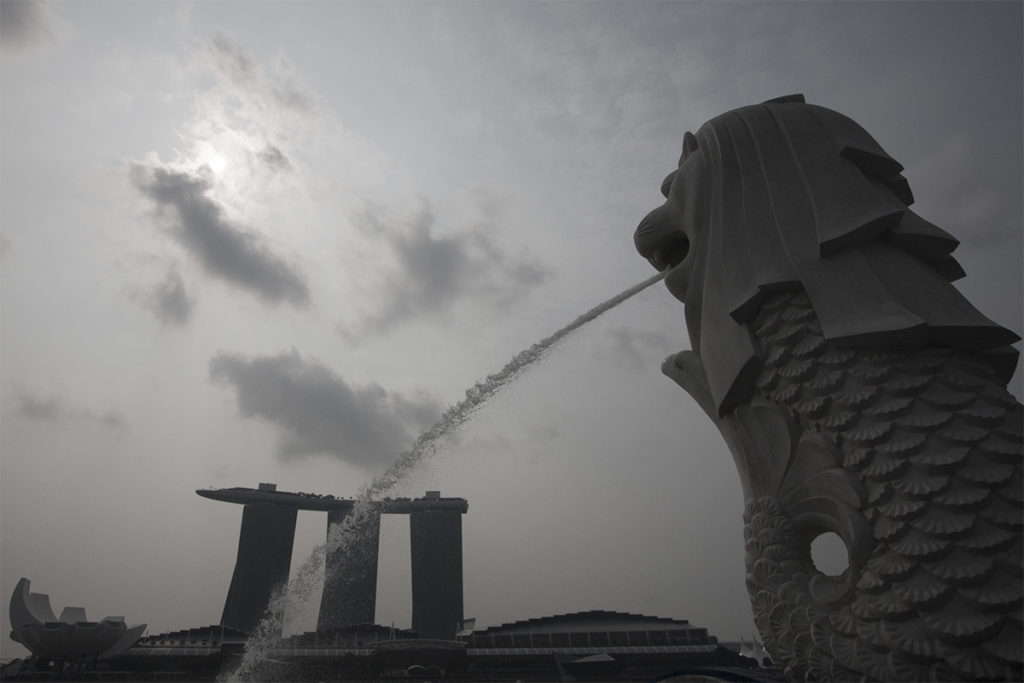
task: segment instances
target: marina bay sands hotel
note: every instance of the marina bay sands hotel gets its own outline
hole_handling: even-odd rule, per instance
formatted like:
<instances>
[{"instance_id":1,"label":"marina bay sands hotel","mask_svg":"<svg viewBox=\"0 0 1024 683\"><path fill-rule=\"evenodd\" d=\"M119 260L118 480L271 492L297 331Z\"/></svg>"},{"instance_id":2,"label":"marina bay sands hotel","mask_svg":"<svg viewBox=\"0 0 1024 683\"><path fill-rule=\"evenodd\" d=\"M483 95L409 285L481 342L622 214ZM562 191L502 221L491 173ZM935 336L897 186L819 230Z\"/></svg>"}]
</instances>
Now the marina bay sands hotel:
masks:
<instances>
[{"instance_id":1,"label":"marina bay sands hotel","mask_svg":"<svg viewBox=\"0 0 1024 683\"><path fill-rule=\"evenodd\" d=\"M349 521L347 541L328 548L325 577L316 631L360 624L373 624L375 620L380 514L409 514L412 594L412 629L422 638L453 640L463 617L463 587L461 515L469 510L465 498L442 498L437 491L428 491L423 498L366 502L365 514L355 514L356 500L311 494L276 491L276 484L260 483L258 488L197 489L196 493L202 497L244 505L236 562L220 624L253 633L269 604L274 590L288 581L298 510L326 511L329 541L334 526Z\"/></svg>"}]
</instances>

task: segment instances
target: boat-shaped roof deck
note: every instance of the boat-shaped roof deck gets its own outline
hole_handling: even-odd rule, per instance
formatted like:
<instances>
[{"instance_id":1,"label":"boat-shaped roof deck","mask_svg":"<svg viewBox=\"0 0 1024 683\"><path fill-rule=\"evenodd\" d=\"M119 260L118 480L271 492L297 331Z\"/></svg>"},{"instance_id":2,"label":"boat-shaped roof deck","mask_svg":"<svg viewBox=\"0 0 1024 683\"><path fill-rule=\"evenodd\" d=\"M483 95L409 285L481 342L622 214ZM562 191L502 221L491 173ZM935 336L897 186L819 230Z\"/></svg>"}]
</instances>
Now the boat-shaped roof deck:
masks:
<instances>
[{"instance_id":1,"label":"boat-shaped roof deck","mask_svg":"<svg viewBox=\"0 0 1024 683\"><path fill-rule=\"evenodd\" d=\"M236 487L217 489L197 489L196 493L200 496L215 500L239 504L272 504L293 507L299 510L327 511L336 510L352 510L358 501L353 498L339 498L334 496L299 492L279 491L262 484L259 489ZM366 501L383 514L406 514L417 512L436 510L446 510L466 513L468 509L468 502L462 498L440 497L439 492L427 492L426 496L414 499L400 498Z\"/></svg>"}]
</instances>

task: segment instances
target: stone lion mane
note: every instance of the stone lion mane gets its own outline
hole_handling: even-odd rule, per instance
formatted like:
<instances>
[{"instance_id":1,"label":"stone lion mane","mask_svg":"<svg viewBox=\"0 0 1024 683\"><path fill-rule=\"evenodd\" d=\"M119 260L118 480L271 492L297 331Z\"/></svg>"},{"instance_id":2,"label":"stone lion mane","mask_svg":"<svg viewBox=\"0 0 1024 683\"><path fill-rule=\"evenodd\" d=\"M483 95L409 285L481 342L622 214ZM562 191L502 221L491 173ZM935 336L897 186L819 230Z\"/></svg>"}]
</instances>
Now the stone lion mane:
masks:
<instances>
[{"instance_id":1,"label":"stone lion mane","mask_svg":"<svg viewBox=\"0 0 1024 683\"><path fill-rule=\"evenodd\" d=\"M700 290L699 322L689 325L693 347L703 359L715 405L720 415L749 400L762 358L748 327L767 293L803 288L819 317L825 338L840 345L908 350L939 346L990 352L998 372L1007 382L1017 363L1017 352L1008 346L1020 337L986 318L949 283L965 274L951 254L959 243L953 236L909 210L913 197L900 165L857 123L837 112L804 102L803 95L794 95L734 110L709 120L695 135L687 134L680 166L697 153L707 187L703 207L706 240ZM665 180L670 186L676 173Z\"/></svg>"}]
</instances>

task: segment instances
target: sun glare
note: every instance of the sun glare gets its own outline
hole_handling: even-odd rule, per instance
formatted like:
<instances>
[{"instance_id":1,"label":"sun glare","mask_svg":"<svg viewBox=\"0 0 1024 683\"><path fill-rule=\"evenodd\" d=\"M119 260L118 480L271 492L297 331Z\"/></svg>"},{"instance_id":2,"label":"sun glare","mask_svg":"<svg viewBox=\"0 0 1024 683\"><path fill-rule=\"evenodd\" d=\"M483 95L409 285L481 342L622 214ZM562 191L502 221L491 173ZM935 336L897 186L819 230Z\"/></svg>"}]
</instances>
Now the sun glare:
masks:
<instances>
[{"instance_id":1,"label":"sun glare","mask_svg":"<svg viewBox=\"0 0 1024 683\"><path fill-rule=\"evenodd\" d=\"M199 144L195 157L194 157L199 166L206 166L218 178L223 176L228 166L228 158L209 142L204 141Z\"/></svg>"},{"instance_id":2,"label":"sun glare","mask_svg":"<svg viewBox=\"0 0 1024 683\"><path fill-rule=\"evenodd\" d=\"M203 163L209 167L215 176L222 176L228 165L227 158L214 150L209 154L204 156Z\"/></svg>"}]
</instances>

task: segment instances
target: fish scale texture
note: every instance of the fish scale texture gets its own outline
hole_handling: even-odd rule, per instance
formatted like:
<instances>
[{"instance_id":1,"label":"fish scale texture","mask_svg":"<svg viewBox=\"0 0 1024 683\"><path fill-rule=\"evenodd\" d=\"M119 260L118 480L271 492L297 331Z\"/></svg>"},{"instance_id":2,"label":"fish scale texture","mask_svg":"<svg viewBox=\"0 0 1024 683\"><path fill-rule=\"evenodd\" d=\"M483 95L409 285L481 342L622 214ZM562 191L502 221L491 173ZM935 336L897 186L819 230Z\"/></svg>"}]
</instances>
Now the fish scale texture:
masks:
<instances>
[{"instance_id":1,"label":"fish scale texture","mask_svg":"<svg viewBox=\"0 0 1024 683\"><path fill-rule=\"evenodd\" d=\"M771 295L752 326L766 362L757 380L756 399L775 404L804 430L822 434L832 446L837 463L861 482L864 498L859 511L871 529L874 545L866 562L849 570L853 587L842 599L826 604L807 588L816 574L806 540L792 524L785 505L775 495L749 499L744 516L748 587L764 644L791 678L799 680L1007 680L1022 681L1022 610L1022 408L995 377L984 355L939 348L907 353L839 348L824 339L809 300L802 291Z\"/></svg>"}]
</instances>

